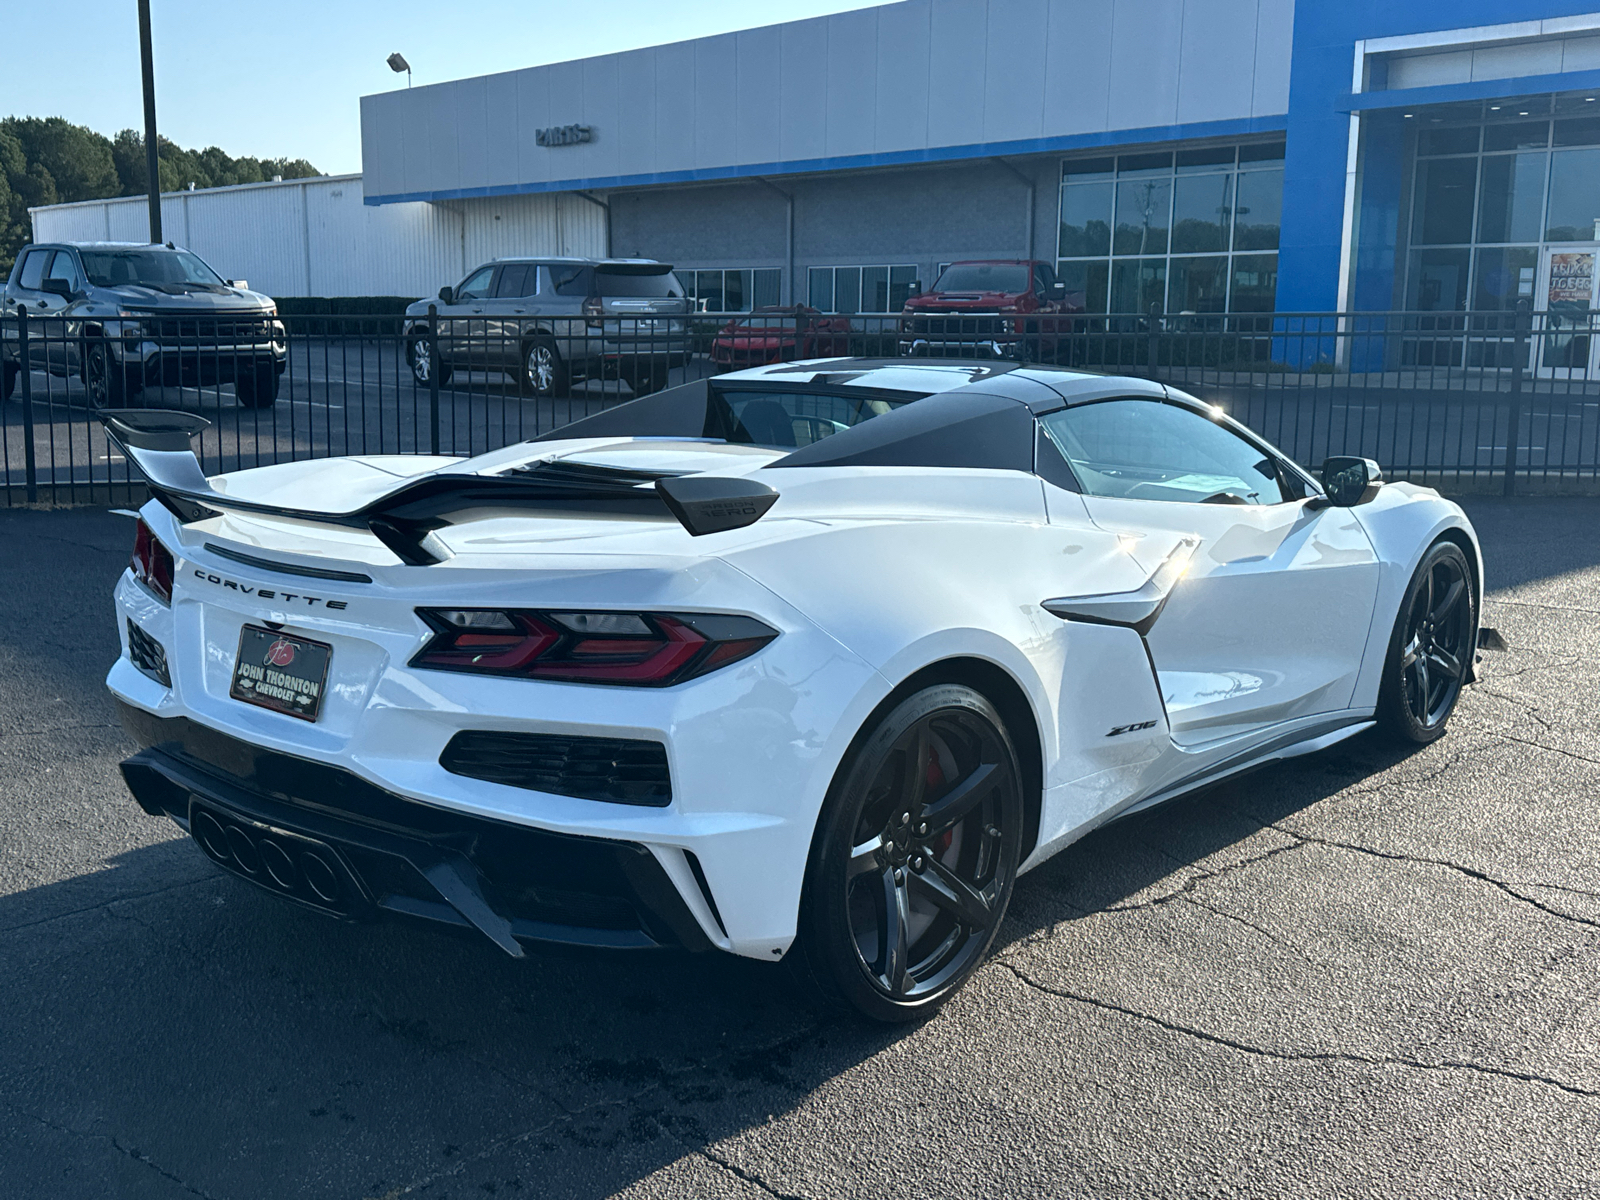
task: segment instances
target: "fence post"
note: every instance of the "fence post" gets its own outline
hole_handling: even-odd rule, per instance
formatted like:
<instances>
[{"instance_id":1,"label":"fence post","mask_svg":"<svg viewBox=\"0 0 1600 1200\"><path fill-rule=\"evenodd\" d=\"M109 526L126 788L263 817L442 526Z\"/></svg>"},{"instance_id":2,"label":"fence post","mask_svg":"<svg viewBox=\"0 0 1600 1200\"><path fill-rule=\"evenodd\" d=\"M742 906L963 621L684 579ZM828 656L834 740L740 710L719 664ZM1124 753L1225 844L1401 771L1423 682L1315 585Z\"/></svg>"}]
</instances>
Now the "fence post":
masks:
<instances>
[{"instance_id":1,"label":"fence post","mask_svg":"<svg viewBox=\"0 0 1600 1200\"><path fill-rule=\"evenodd\" d=\"M28 504L36 503L38 498L37 470L34 435L34 420L26 306L20 302L17 306L19 369L19 379L23 412L25 468L25 494Z\"/></svg>"},{"instance_id":2,"label":"fence post","mask_svg":"<svg viewBox=\"0 0 1600 1200\"><path fill-rule=\"evenodd\" d=\"M1155 378L1158 356L1158 323L1162 310L1161 305L1156 302L1152 302L1149 308L1149 321L1147 370L1151 378Z\"/></svg>"},{"instance_id":3,"label":"fence post","mask_svg":"<svg viewBox=\"0 0 1600 1200\"><path fill-rule=\"evenodd\" d=\"M1518 449L1520 448L1523 380L1529 350L1530 305L1528 300L1520 299L1512 320L1514 328L1512 374L1508 419L1506 454L1502 496L1509 497L1514 496Z\"/></svg>"},{"instance_id":4,"label":"fence post","mask_svg":"<svg viewBox=\"0 0 1600 1200\"><path fill-rule=\"evenodd\" d=\"M431 453L436 456L440 453L439 373L440 361L437 337L437 305L430 303L428 310L428 334L431 371L429 377L430 420L431 436L430 441Z\"/></svg>"}]
</instances>

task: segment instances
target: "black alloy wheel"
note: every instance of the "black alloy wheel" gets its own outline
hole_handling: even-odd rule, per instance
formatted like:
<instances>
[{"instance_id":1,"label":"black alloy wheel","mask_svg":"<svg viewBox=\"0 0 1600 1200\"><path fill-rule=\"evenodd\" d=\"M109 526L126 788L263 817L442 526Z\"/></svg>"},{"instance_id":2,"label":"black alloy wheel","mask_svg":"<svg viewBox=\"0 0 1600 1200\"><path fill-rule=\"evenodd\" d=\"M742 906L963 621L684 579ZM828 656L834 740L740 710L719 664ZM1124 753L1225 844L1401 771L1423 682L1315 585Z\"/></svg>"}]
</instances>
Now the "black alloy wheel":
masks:
<instances>
[{"instance_id":1,"label":"black alloy wheel","mask_svg":"<svg viewBox=\"0 0 1600 1200\"><path fill-rule=\"evenodd\" d=\"M1381 727L1400 740L1425 745L1441 737L1466 681L1476 652L1477 621L1476 598L1470 566L1459 545L1443 540L1429 549L1407 588L1391 638L1380 691L1377 715Z\"/></svg>"},{"instance_id":2,"label":"black alloy wheel","mask_svg":"<svg viewBox=\"0 0 1600 1200\"><path fill-rule=\"evenodd\" d=\"M562 358L553 339L547 336L539 336L523 345L521 366L517 376L523 395L538 398L558 398L567 395L569 383L569 368Z\"/></svg>"},{"instance_id":3,"label":"black alloy wheel","mask_svg":"<svg viewBox=\"0 0 1600 1200\"><path fill-rule=\"evenodd\" d=\"M906 699L878 723L842 768L824 808L809 864L801 915L800 958L826 999L849 1004L881 1022L912 1020L930 1013L957 991L984 959L1000 928L1016 877L1023 822L1023 787L1016 753L999 713L985 697L967 686L948 684L929 687Z\"/></svg>"},{"instance_id":4,"label":"black alloy wheel","mask_svg":"<svg viewBox=\"0 0 1600 1200\"><path fill-rule=\"evenodd\" d=\"M85 350L84 357L83 378L90 406L95 410L123 407L130 396L140 390L130 372L114 358L108 345L101 339L91 339Z\"/></svg>"},{"instance_id":5,"label":"black alloy wheel","mask_svg":"<svg viewBox=\"0 0 1600 1200\"><path fill-rule=\"evenodd\" d=\"M448 364L436 363L431 341L425 337L414 337L409 342L407 348L408 361L414 380L419 386L429 387L430 379L436 375L439 386L443 387L448 383L451 376L451 369Z\"/></svg>"}]
</instances>

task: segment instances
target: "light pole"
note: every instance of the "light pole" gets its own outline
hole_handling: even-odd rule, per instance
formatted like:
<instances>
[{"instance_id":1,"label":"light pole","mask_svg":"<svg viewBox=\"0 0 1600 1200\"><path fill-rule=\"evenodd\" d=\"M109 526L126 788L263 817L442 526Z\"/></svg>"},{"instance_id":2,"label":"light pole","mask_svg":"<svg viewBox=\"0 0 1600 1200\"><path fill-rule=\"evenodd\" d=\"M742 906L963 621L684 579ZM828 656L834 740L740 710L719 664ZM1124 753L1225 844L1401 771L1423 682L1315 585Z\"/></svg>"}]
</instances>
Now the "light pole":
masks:
<instances>
[{"instance_id":1,"label":"light pole","mask_svg":"<svg viewBox=\"0 0 1600 1200\"><path fill-rule=\"evenodd\" d=\"M388 56L386 61L391 70L397 73L404 71L407 75L408 81L408 89L411 85L411 69L409 64L401 53L395 52ZM147 0L141 0L142 4Z\"/></svg>"},{"instance_id":2,"label":"light pole","mask_svg":"<svg viewBox=\"0 0 1600 1200\"><path fill-rule=\"evenodd\" d=\"M138 0L138 15L140 42L144 119L144 136L147 164L149 216L149 239L152 244L162 243L161 198L156 118L149 0Z\"/></svg>"}]
</instances>

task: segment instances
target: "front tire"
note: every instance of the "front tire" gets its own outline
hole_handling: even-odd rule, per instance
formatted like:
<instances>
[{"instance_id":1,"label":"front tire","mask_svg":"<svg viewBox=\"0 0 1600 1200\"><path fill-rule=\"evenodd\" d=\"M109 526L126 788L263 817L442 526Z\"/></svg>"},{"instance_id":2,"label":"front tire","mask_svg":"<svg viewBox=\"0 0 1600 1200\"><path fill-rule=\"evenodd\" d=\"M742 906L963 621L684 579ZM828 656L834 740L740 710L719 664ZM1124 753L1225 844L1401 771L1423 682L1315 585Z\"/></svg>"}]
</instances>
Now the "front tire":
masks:
<instances>
[{"instance_id":1,"label":"front tire","mask_svg":"<svg viewBox=\"0 0 1600 1200\"><path fill-rule=\"evenodd\" d=\"M430 379L436 375L439 387L447 385L451 377L452 369L447 363L435 361L432 343L425 337L417 337L410 340L407 347L407 360L417 386L427 388L430 384Z\"/></svg>"},{"instance_id":2,"label":"front tire","mask_svg":"<svg viewBox=\"0 0 1600 1200\"><path fill-rule=\"evenodd\" d=\"M801 907L799 963L828 1002L851 1005L868 1017L885 1022L915 1020L932 1012L956 992L983 961L997 934L1010 899L1018 865L1023 823L1021 771L1014 746L996 709L983 695L964 685L931 685L912 695L879 720L843 764L823 808L811 855Z\"/></svg>"},{"instance_id":3,"label":"front tire","mask_svg":"<svg viewBox=\"0 0 1600 1200\"><path fill-rule=\"evenodd\" d=\"M1404 594L1387 652L1376 713L1379 728L1394 740L1423 746L1443 736L1475 656L1478 621L1477 600L1467 557L1455 542L1441 540L1426 552Z\"/></svg>"},{"instance_id":4,"label":"front tire","mask_svg":"<svg viewBox=\"0 0 1600 1200\"><path fill-rule=\"evenodd\" d=\"M235 381L235 393L241 405L251 409L263 409L271 407L277 399L280 386L280 376L274 368L268 367L243 375Z\"/></svg>"},{"instance_id":5,"label":"front tire","mask_svg":"<svg viewBox=\"0 0 1600 1200\"><path fill-rule=\"evenodd\" d=\"M90 406L95 410L124 407L141 389L140 382L125 365L117 361L104 341L96 339L90 342L85 352L83 378Z\"/></svg>"}]
</instances>

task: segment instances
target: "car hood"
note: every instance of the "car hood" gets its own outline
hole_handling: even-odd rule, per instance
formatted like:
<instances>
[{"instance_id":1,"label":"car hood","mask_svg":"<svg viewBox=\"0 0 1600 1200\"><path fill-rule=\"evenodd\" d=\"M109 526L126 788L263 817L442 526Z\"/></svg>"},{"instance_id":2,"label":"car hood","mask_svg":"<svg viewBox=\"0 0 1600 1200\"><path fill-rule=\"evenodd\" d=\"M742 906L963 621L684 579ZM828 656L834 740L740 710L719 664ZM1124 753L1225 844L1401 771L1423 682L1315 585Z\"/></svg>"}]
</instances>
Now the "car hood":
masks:
<instances>
[{"instance_id":1,"label":"car hood","mask_svg":"<svg viewBox=\"0 0 1600 1200\"><path fill-rule=\"evenodd\" d=\"M955 311L970 309L991 309L1004 305L1015 305L1020 298L1018 294L997 292L964 292L960 293L930 293L908 299L906 306L907 310L924 312Z\"/></svg>"},{"instance_id":2,"label":"car hood","mask_svg":"<svg viewBox=\"0 0 1600 1200\"><path fill-rule=\"evenodd\" d=\"M159 288L141 285L121 285L94 289L100 295L125 307L191 313L233 313L245 310L266 310L275 306L271 297L250 290L231 288L219 291L197 289Z\"/></svg>"}]
</instances>

